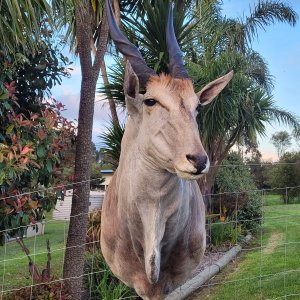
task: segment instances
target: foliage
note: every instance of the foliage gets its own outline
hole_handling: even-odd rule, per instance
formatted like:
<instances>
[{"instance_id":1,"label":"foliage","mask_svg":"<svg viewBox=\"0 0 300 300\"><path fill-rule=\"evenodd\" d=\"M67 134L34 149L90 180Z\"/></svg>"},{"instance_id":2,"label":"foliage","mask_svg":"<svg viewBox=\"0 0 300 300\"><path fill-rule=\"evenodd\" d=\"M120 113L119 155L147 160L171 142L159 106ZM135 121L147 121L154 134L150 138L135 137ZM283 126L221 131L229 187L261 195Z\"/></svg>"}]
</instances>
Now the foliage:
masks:
<instances>
[{"instance_id":1,"label":"foliage","mask_svg":"<svg viewBox=\"0 0 300 300\"><path fill-rule=\"evenodd\" d=\"M95 253L87 253L85 261L85 273L91 273L91 276L85 277L85 285L87 289L91 291L91 295L92 299L100 299L111 300L123 298L125 297L136 296L133 290L128 287L117 279L113 275L106 263L101 253L98 251Z\"/></svg>"},{"instance_id":2,"label":"foliage","mask_svg":"<svg viewBox=\"0 0 300 300\"><path fill-rule=\"evenodd\" d=\"M279 159L286 151L291 145L291 138L290 134L286 131L281 131L273 134L271 138L271 141L275 148L276 148Z\"/></svg>"},{"instance_id":3,"label":"foliage","mask_svg":"<svg viewBox=\"0 0 300 300\"><path fill-rule=\"evenodd\" d=\"M269 183L273 189L278 189L277 191L282 197L285 203L289 203L296 199L300 200L300 190L299 186L300 180L300 152L290 152L292 153L287 153L282 156L279 161L279 164L275 166L270 170L269 175ZM297 188L286 188L288 187L299 187Z\"/></svg>"},{"instance_id":4,"label":"foliage","mask_svg":"<svg viewBox=\"0 0 300 300\"><path fill-rule=\"evenodd\" d=\"M123 88L123 84L125 72L125 67L121 59L116 59L116 61L114 65L110 68L109 75L110 80L108 84L101 86L98 90L99 93L102 93L106 95L106 99L112 99L118 104L122 106L125 106L125 96Z\"/></svg>"},{"instance_id":5,"label":"foliage","mask_svg":"<svg viewBox=\"0 0 300 300\"><path fill-rule=\"evenodd\" d=\"M268 175L267 175L269 171L272 167L272 164L261 160L262 156L260 152L256 149L253 150L252 153L251 157L246 158L246 163L248 167L249 165L250 172L257 188L258 189L266 189L270 188L270 186L268 182Z\"/></svg>"},{"instance_id":6,"label":"foliage","mask_svg":"<svg viewBox=\"0 0 300 300\"><path fill-rule=\"evenodd\" d=\"M121 152L121 143L125 128L125 126L111 122L110 127L106 127L107 131L103 133L100 137L104 146L105 147L102 147L103 152L107 155L108 159L108 163L110 163L115 170L118 166L120 156Z\"/></svg>"},{"instance_id":7,"label":"foliage","mask_svg":"<svg viewBox=\"0 0 300 300\"><path fill-rule=\"evenodd\" d=\"M225 244L229 244L229 246L235 245L237 243L240 236L240 233L238 229L235 224L235 220L229 220L229 219L222 222L211 223L209 227L210 235L211 238L210 241L213 246L222 246Z\"/></svg>"},{"instance_id":8,"label":"foliage","mask_svg":"<svg viewBox=\"0 0 300 300\"><path fill-rule=\"evenodd\" d=\"M97 208L96 207L88 216L88 221L87 238L86 238L88 249L90 251L95 249L99 250L100 248L100 244L101 224L101 209Z\"/></svg>"},{"instance_id":9,"label":"foliage","mask_svg":"<svg viewBox=\"0 0 300 300\"><path fill-rule=\"evenodd\" d=\"M17 1L5 0L0 2L0 9L1 13L0 18L0 52L6 55L15 55L19 52L23 53L26 52L33 52L37 50L36 46L38 41L40 40L41 32L46 29L41 26L41 20L46 14L48 17L47 22L53 24L51 16L51 8L48 1L41 0L34 3L30 0Z\"/></svg>"},{"instance_id":10,"label":"foliage","mask_svg":"<svg viewBox=\"0 0 300 300\"><path fill-rule=\"evenodd\" d=\"M237 224L241 224L241 231L250 230L256 230L261 223L262 213L262 209L261 196L258 192L248 168L241 158L237 153L231 153L223 162L217 175L216 180L216 192L221 194L213 197L213 206L215 213L219 211L221 215L225 208L225 216L237 220Z\"/></svg>"},{"instance_id":11,"label":"foliage","mask_svg":"<svg viewBox=\"0 0 300 300\"><path fill-rule=\"evenodd\" d=\"M101 174L101 170L102 168L100 164L95 162L92 162L91 169L91 175L90 177L91 181L90 183L91 189L99 189L101 184L104 182L104 178L102 178Z\"/></svg>"},{"instance_id":12,"label":"foliage","mask_svg":"<svg viewBox=\"0 0 300 300\"><path fill-rule=\"evenodd\" d=\"M19 55L19 59L6 56L0 53L0 67L1 71L0 82L0 196L0 229L12 229L23 226L17 230L12 230L9 234L22 236L24 230L29 222L35 222L43 218L44 210L49 211L55 204L55 195L53 190L47 189L64 175L63 171L67 161L67 153L72 147L75 125L61 116L62 104L51 98L45 99L45 95L49 97L52 86L59 83L62 76L67 76L66 65L68 61L59 53L59 49L52 46L50 40L46 39L35 46L40 50L34 55ZM33 190L37 192L23 194ZM73 159L68 156L69 162Z\"/></svg>"}]
</instances>

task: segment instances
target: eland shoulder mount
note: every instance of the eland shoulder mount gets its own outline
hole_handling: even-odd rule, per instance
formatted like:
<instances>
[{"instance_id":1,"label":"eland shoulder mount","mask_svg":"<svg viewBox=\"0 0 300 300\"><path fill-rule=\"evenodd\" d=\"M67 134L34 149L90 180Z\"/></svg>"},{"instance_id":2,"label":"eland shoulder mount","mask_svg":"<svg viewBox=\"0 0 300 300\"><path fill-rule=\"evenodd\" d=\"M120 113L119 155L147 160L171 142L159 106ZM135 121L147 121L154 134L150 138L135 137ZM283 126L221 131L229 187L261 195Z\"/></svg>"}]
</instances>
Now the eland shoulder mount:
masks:
<instances>
[{"instance_id":1,"label":"eland shoulder mount","mask_svg":"<svg viewBox=\"0 0 300 300\"><path fill-rule=\"evenodd\" d=\"M124 84L127 108L129 116L123 139L119 166L112 179L105 196L102 211L101 238L101 247L104 257L114 274L127 285L134 288L138 295L144 299L165 299L166 296L192 276L203 256L206 245L205 218L205 209L202 196L196 180L208 172L210 164L208 157L202 145L196 120L197 107L211 102L234 76L232 72L206 85L200 92L196 93L185 69L181 51L175 36L173 25L173 5L170 6L166 32L166 39L169 55L169 74L157 74L147 66L137 47L128 41L118 27L109 0L106 0L106 10L111 38L120 52L124 55L127 60ZM140 84L145 90L144 94L139 93Z\"/></svg>"}]
</instances>

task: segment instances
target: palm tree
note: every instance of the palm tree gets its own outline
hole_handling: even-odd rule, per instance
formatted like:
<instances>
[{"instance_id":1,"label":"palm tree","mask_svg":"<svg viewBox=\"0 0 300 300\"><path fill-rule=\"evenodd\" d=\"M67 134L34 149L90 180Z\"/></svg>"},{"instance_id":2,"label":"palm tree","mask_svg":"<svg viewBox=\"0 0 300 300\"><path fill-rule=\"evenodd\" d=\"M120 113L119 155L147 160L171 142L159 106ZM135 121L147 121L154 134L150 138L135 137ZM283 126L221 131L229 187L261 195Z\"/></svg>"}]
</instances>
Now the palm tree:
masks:
<instances>
[{"instance_id":1,"label":"palm tree","mask_svg":"<svg viewBox=\"0 0 300 300\"><path fill-rule=\"evenodd\" d=\"M31 52L36 50L37 40L40 40L40 28L41 22L46 15L48 17L47 22L53 26L53 18L51 18L51 8L47 0L35 1L28 0L20 1L5 0L0 2L0 51L6 55L14 55L16 50L22 49L24 52L31 51Z\"/></svg>"},{"instance_id":2,"label":"palm tree","mask_svg":"<svg viewBox=\"0 0 300 300\"><path fill-rule=\"evenodd\" d=\"M276 22L285 22L293 26L296 22L298 16L293 9L279 1L261 1L254 7L249 16L242 19L226 19L221 14L221 6L218 0L203 0L196 6L195 13L199 21L196 29L198 33L195 44L197 51L190 47L190 51L187 55L190 61L189 65L190 73L198 88L232 69L236 72L232 81L224 91L211 105L199 109L198 122L202 139L210 157L212 167L211 171L203 182L202 191L210 194L220 164L235 144L240 143L247 145L252 145L256 143L257 135L265 135L266 124L275 121L290 125L295 130L299 130L300 126L299 119L291 113L277 107L274 103L272 94L273 82L266 63L260 55L251 49L251 43L257 34L259 28L265 30L267 26Z\"/></svg>"}]
</instances>

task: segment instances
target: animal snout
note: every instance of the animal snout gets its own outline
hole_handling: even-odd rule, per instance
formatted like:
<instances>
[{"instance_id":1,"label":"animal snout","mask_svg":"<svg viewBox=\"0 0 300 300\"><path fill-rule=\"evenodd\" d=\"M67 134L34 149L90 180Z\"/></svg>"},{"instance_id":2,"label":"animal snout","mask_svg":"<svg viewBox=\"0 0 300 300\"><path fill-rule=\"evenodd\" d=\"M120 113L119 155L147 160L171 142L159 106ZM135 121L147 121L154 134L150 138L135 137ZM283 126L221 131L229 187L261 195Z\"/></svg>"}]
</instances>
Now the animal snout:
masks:
<instances>
[{"instance_id":1,"label":"animal snout","mask_svg":"<svg viewBox=\"0 0 300 300\"><path fill-rule=\"evenodd\" d=\"M189 162L195 167L197 171L196 170L195 175L200 175L198 174L206 173L208 170L209 165L208 160L208 159L207 155L201 155L195 154L197 155L187 154L186 157Z\"/></svg>"}]
</instances>

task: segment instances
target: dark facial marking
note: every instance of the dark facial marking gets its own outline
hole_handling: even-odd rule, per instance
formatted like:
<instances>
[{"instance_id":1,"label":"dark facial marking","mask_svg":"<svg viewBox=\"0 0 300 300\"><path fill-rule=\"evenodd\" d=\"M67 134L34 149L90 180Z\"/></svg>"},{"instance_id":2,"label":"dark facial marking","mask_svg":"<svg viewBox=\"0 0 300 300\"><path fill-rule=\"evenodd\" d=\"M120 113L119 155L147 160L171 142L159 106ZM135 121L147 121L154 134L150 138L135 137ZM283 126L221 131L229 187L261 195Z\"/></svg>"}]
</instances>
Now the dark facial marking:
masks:
<instances>
[{"instance_id":1,"label":"dark facial marking","mask_svg":"<svg viewBox=\"0 0 300 300\"><path fill-rule=\"evenodd\" d=\"M136 78L132 76L131 78L130 76L129 83L127 93L130 97L135 98L136 96Z\"/></svg>"}]
</instances>

